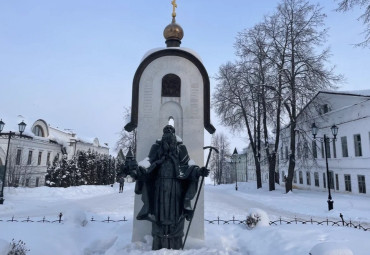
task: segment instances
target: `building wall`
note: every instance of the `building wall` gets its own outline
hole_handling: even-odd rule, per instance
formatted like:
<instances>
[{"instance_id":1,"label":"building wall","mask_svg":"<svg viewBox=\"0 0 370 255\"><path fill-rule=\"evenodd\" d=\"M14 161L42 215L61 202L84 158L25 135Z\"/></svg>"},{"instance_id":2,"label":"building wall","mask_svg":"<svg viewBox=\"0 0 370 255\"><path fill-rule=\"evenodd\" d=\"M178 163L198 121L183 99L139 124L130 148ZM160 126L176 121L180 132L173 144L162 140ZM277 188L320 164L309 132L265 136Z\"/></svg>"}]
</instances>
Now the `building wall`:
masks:
<instances>
[{"instance_id":1,"label":"building wall","mask_svg":"<svg viewBox=\"0 0 370 255\"><path fill-rule=\"evenodd\" d=\"M106 146L101 146L97 138L90 142L79 139L76 139L75 134L67 132L48 126L46 122L42 120L37 120L26 132L27 136L25 137L13 136L10 141L8 161L6 173L8 181L9 178L14 180L13 184L21 186L26 186L30 187L41 186L45 185L45 176L47 172L48 164L51 164L57 155L61 156L65 152L68 159L72 158L77 150L85 151L90 150L95 151L101 154L109 154L109 148ZM2 135L0 138L0 160L4 165L8 144L8 136ZM39 126L44 129L44 137L37 136L33 133L35 126ZM18 149L20 152L20 158L17 160ZM30 150L32 154L29 160ZM41 156L39 161L39 152ZM48 163L48 154L50 154Z\"/></svg>"},{"instance_id":2,"label":"building wall","mask_svg":"<svg viewBox=\"0 0 370 255\"><path fill-rule=\"evenodd\" d=\"M302 131L300 135L304 136L309 146L307 157L298 158L296 154L296 166L294 186L297 188L327 191L327 180L324 187L323 174L327 179L326 170L325 155L321 148L321 142L319 138L315 140L318 146L317 151L317 158L313 158L312 142L313 140L310 128L314 121L319 128L318 137L323 137L324 134L333 139L330 127L334 124L339 127L337 138L335 142L336 157L334 157L334 146L332 140L329 145L330 149L330 158L328 158L329 171L333 172L334 188L331 192L339 192L365 195L369 196L370 192L370 100L366 97L359 97L348 95L329 95L325 94L325 99L330 103L330 111L325 114L315 116L309 121L299 123ZM282 148L280 151L279 178L284 184L284 174L287 175L288 163L286 159L285 146L289 144L289 140L286 133L287 129L281 133L282 139ZM354 135L360 135L361 139L361 149L362 155L355 156L355 140ZM360 193L359 189L358 176L364 176L365 178L365 193ZM344 158L342 147L341 137L346 137L347 141L348 156ZM346 191L345 186L345 174L351 177L351 191ZM315 186L314 175L315 171L319 176L319 187ZM307 184L307 171L311 179L311 185ZM302 172L303 183L300 183L299 172Z\"/></svg>"}]
</instances>

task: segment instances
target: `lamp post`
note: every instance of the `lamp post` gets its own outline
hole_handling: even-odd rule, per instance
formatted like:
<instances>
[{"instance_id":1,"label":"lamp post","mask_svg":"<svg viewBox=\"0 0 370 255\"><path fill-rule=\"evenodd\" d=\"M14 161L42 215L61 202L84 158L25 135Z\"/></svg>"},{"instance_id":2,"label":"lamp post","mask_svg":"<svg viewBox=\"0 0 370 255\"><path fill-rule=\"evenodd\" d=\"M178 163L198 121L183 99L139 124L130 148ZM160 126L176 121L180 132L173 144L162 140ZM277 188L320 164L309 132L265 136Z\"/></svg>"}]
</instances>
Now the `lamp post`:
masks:
<instances>
[{"instance_id":1,"label":"lamp post","mask_svg":"<svg viewBox=\"0 0 370 255\"><path fill-rule=\"evenodd\" d=\"M236 168L237 158L238 153L235 147L233 154L234 163L235 171L235 177L236 183L235 188L236 192L238 190L237 179L238 179L237 176L237 166Z\"/></svg>"},{"instance_id":2,"label":"lamp post","mask_svg":"<svg viewBox=\"0 0 370 255\"><path fill-rule=\"evenodd\" d=\"M4 189L6 177L6 173L7 167L8 158L10 143L11 138L16 136L16 133L14 132L9 131L8 133L2 133L3 127L4 129L5 124L1 118L0 123L0 136L8 136L8 143L5 161L4 172L3 172L1 189L0 194L0 204L3 204L5 199L4 198ZM18 124L19 132L19 137L22 137L22 133L24 132L26 126L26 122L25 124L23 120L22 122Z\"/></svg>"},{"instance_id":3,"label":"lamp post","mask_svg":"<svg viewBox=\"0 0 370 255\"><path fill-rule=\"evenodd\" d=\"M334 201L332 199L331 192L330 188L331 184L329 176L328 157L327 151L328 151L327 145L328 146L331 140L332 141L334 142L338 133L338 128L335 124L331 127L331 131L333 135L333 138L328 138L325 133L323 137L315 137L317 136L318 128L314 122L312 125L312 134L314 139L319 138L320 140L320 142L324 142L324 150L326 162L327 185L328 187L328 199L327 201L328 205L328 209L329 211L333 209L333 205Z\"/></svg>"}]
</instances>

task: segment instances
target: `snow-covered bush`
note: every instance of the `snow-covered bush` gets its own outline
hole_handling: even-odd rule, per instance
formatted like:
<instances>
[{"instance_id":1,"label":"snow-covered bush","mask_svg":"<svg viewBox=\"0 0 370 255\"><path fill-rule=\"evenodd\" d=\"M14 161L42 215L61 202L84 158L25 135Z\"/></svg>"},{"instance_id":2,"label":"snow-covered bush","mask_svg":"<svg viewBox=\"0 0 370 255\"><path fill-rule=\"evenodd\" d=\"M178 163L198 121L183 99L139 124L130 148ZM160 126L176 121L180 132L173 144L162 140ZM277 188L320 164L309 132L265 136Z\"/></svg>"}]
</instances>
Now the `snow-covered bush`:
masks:
<instances>
[{"instance_id":1,"label":"snow-covered bush","mask_svg":"<svg viewBox=\"0 0 370 255\"><path fill-rule=\"evenodd\" d=\"M88 220L85 212L84 211L75 209L76 210L71 210L65 213L64 222L67 224L71 224L71 225L84 227L88 224Z\"/></svg>"},{"instance_id":2,"label":"snow-covered bush","mask_svg":"<svg viewBox=\"0 0 370 255\"><path fill-rule=\"evenodd\" d=\"M251 208L248 212L246 223L248 229L252 229L256 227L257 226L269 226L269 218L266 212L260 209L256 208Z\"/></svg>"},{"instance_id":3,"label":"snow-covered bush","mask_svg":"<svg viewBox=\"0 0 370 255\"><path fill-rule=\"evenodd\" d=\"M7 255L26 255L29 250L30 252L30 250L26 248L25 242L24 242L21 240L20 239L17 243L13 238L11 244L10 242L9 253L8 251Z\"/></svg>"}]
</instances>

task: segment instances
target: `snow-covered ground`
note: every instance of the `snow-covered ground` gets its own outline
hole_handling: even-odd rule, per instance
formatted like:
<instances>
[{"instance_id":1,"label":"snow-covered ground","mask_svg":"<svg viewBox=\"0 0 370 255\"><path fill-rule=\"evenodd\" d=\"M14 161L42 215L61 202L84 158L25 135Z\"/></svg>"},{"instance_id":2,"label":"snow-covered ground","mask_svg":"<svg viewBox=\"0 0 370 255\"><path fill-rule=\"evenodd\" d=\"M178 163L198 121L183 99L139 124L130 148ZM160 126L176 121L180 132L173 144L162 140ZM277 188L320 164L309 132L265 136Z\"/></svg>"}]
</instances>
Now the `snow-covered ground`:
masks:
<instances>
[{"instance_id":1,"label":"snow-covered ground","mask_svg":"<svg viewBox=\"0 0 370 255\"><path fill-rule=\"evenodd\" d=\"M184 251L171 251L167 250L151 251L151 237L147 237L146 242L131 243L132 223L133 216L134 184L127 182L123 193L118 193L118 185L111 186L84 186L68 188L5 188L5 204L0 206L0 255L5 254L12 239L25 241L29 255L93 255L104 254L108 255L179 254L199 255L204 254L236 254L263 255L267 254L282 255L308 255L311 249L316 246L312 251L323 251L329 247L338 247L342 254L346 254L346 247L356 255L368 255L370 250L370 232L348 227L304 224L296 224L273 226L259 226L249 231L244 224L205 224L205 232L206 238L204 242L190 239ZM286 218L317 219L331 219L339 222L339 213L344 214L344 219L370 226L370 197L333 193L334 210L327 212L327 193L298 190L284 195L284 189L278 186L276 191L270 192L265 188L256 191L255 183L239 183L239 190L235 192L234 185L205 185L205 219L214 220L218 217L225 220L234 218L244 220L253 207L265 211L271 221L281 217ZM24 220L28 217L36 222L44 217L48 220L57 220L60 212L63 212L63 223L6 222L13 217L17 220ZM108 218L121 221L124 217L129 221L112 223L97 222ZM90 222L91 217L99 221ZM323 249L319 244L324 244Z\"/></svg>"}]
</instances>

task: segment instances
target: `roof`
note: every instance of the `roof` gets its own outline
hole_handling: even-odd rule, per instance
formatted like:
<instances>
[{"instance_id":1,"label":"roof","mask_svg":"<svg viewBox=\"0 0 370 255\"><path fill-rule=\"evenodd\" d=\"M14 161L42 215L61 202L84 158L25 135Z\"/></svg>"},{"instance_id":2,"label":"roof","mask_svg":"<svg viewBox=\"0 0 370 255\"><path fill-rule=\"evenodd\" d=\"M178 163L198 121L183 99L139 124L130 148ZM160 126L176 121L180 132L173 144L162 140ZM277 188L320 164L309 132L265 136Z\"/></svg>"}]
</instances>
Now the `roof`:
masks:
<instances>
[{"instance_id":1,"label":"roof","mask_svg":"<svg viewBox=\"0 0 370 255\"><path fill-rule=\"evenodd\" d=\"M198 54L198 53L193 50L189 48L179 47L169 47L171 48L165 47L157 47L159 48L154 48L145 53L143 57L140 62L140 63L144 61L148 56L156 52L164 50L171 49L181 50L189 53L196 57L201 63L202 61L202 60Z\"/></svg>"}]
</instances>

